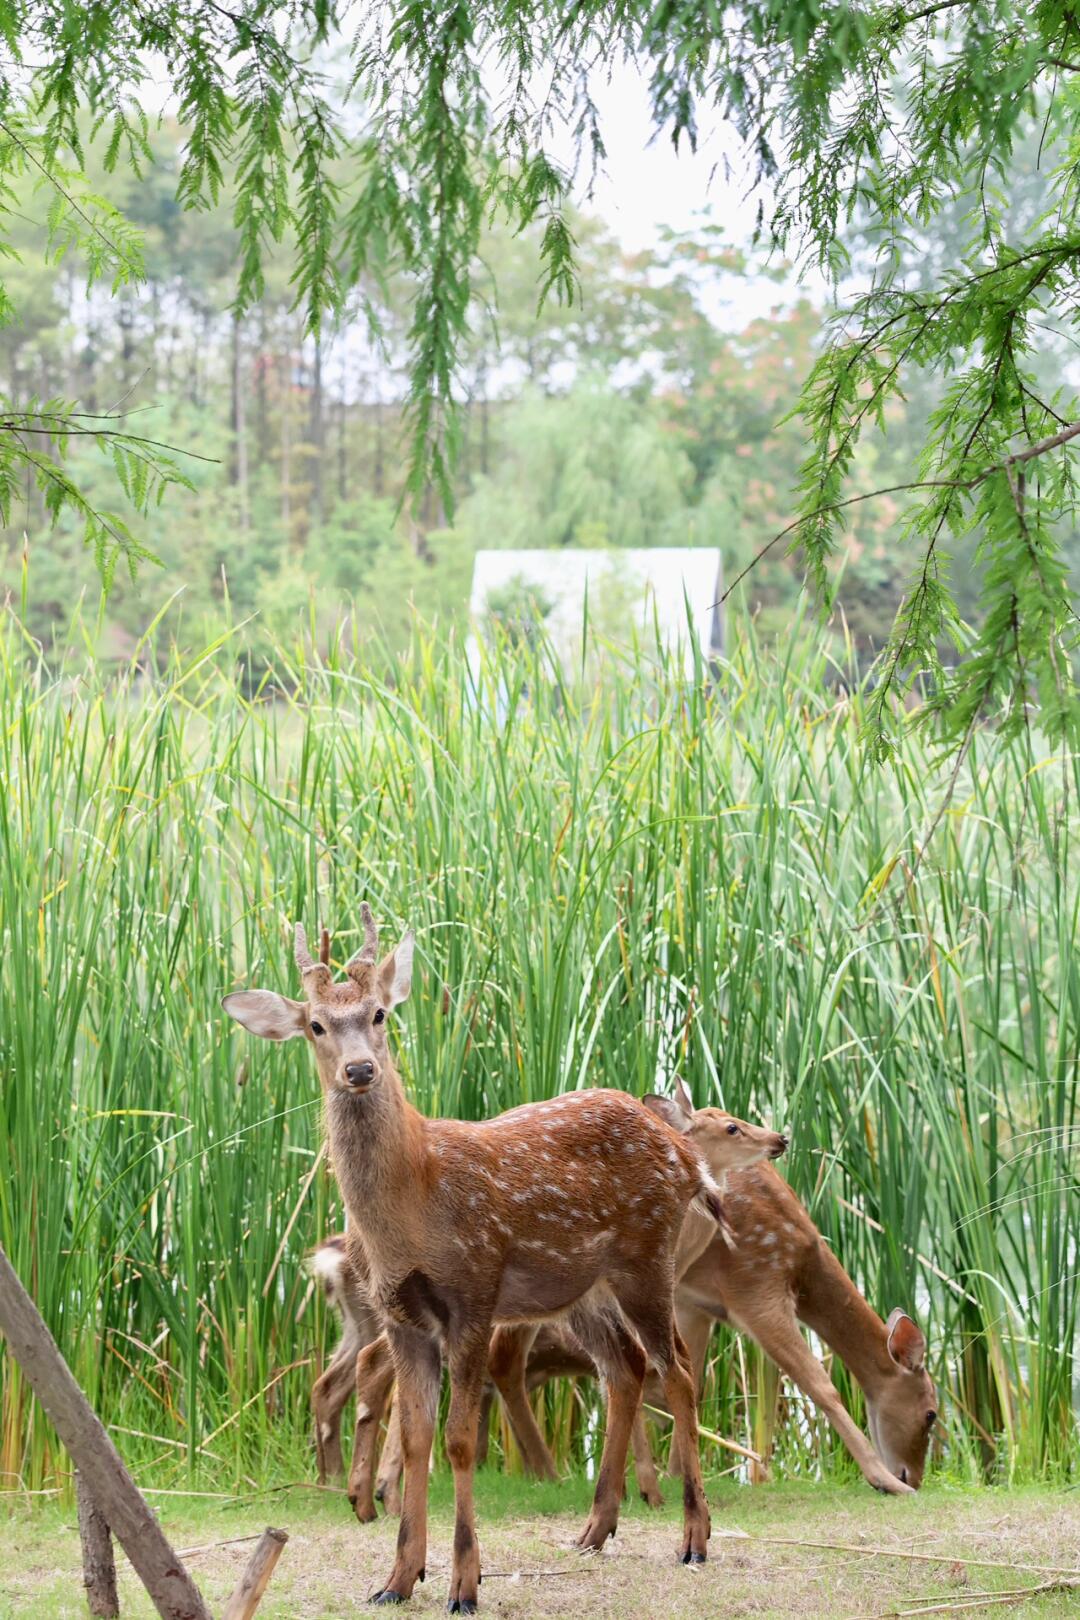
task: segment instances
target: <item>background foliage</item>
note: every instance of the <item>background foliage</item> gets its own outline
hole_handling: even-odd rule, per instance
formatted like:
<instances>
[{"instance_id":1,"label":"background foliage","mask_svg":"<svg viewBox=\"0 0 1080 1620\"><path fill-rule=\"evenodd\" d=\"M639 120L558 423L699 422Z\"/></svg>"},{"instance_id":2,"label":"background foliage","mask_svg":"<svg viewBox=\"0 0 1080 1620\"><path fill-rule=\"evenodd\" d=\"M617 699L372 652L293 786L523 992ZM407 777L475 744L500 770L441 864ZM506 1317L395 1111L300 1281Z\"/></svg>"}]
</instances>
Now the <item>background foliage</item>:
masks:
<instances>
[{"instance_id":1,"label":"background foliage","mask_svg":"<svg viewBox=\"0 0 1080 1620\"><path fill-rule=\"evenodd\" d=\"M629 662L599 648L605 678L584 691L551 679L543 644L505 639L471 677L452 640L414 635L391 685L339 643L321 658L295 633L260 676L240 632L193 654L139 658L111 676L76 642L60 668L38 658L12 614L0 640L0 909L7 943L0 964L0 1239L141 1478L158 1488L212 1475L214 1490L254 1488L307 1470L308 1388L331 1335L302 1264L307 1247L342 1220L336 1189L320 1166L318 1085L302 1053L249 1042L219 1011L220 994L237 983L294 989L287 923L331 924L339 963L356 944L360 898L370 897L386 931L416 925L420 975L397 1032L403 1073L423 1109L470 1118L586 1083L650 1090L679 1066L698 1097L791 1129L790 1176L838 1253L878 1308L914 1308L927 1327L953 1471L996 1479L1073 1476L1080 1456L1072 1392L1078 1311L1080 965L1076 945L1076 762L1029 749L1030 740L979 735L960 766L951 807L941 815L944 770L909 736L895 771L872 771L857 745L867 699L848 670L849 696L828 695L824 655L792 640L781 658L741 638L718 688L647 651ZM766 1448L775 1435L785 1469L849 1468L812 1412L777 1428L788 1394L755 1351L722 1345L710 1376L703 1421ZM0 1360L0 1480L35 1489L63 1483L66 1463L14 1365ZM595 1394L549 1396L559 1455L572 1458L596 1444Z\"/></svg>"},{"instance_id":2,"label":"background foliage","mask_svg":"<svg viewBox=\"0 0 1080 1620\"><path fill-rule=\"evenodd\" d=\"M169 270L185 233L180 220L226 205L233 229L213 232L234 323L231 425L243 460L242 334L275 279L293 354L306 333L319 375L323 340L357 309L380 342L388 308L396 310L401 386L393 399L410 447L403 480L411 511L454 506L468 402L483 398L491 364L476 331L494 265L483 256L491 226L531 236L540 308L582 297L588 260L577 239L571 197L605 156L595 86L614 66L630 64L647 79L655 132L693 145L703 118L727 118L758 197L760 242L821 270L838 289L828 341L798 376L806 432L794 509L775 535L799 547L820 595L829 600L853 504L870 492L857 479L859 443L878 432L919 373L933 373L939 389L891 486L907 556L867 730L877 756L891 752L909 688L923 679L932 698L919 713L955 743L989 710L1016 730L1037 704L1049 736L1072 736L1079 711L1073 672L1078 618L1068 544L1077 518L1073 455L1080 412L1068 375L1045 379L1047 344L1075 341L1078 247L1076 113L1080 19L1074 0L852 4L853 0L623 3L374 3L346 21L326 0L252 0L208 9L179 0L102 11L84 0L11 0L0 21L9 54L0 70L0 251L10 255L21 217L20 188L34 181L46 256L108 287L131 338L133 288L152 284L140 236L120 194L133 176L145 188L156 154L145 104L155 62L183 134L168 167ZM98 417L68 391L6 395L0 438L0 517L10 517L25 482L49 514L78 525L107 581L121 556L134 568L145 548L118 495L143 519L169 487L186 478L165 446L114 414ZM293 480L314 481L307 505L318 519L326 511L321 378L314 388L305 458L290 424L296 369L287 362L277 379L288 408L280 446L283 543L293 523ZM87 434L99 437L116 475L97 499L71 473L66 449ZM966 631L951 573L955 551L974 554L977 613ZM640 329L601 299L596 308L607 339ZM556 324L562 338L598 334L592 309ZM238 499L241 527L261 510L254 490ZM19 313L12 285L3 288L0 319ZM1038 179L1044 186L1039 207L1016 207ZM933 250L944 229L955 247L944 259ZM578 162L556 156L569 131ZM525 324L511 318L509 332L530 346ZM411 568L381 556L396 582Z\"/></svg>"}]
</instances>

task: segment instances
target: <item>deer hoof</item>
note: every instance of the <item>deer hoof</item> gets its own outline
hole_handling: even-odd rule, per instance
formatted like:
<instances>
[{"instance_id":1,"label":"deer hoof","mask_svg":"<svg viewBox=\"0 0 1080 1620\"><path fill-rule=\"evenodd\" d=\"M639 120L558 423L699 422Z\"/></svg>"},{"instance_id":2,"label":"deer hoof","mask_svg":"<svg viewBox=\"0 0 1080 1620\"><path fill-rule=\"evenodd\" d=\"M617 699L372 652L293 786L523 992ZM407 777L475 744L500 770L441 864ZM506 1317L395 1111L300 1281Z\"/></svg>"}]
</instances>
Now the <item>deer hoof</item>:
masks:
<instances>
[{"instance_id":1,"label":"deer hoof","mask_svg":"<svg viewBox=\"0 0 1080 1620\"><path fill-rule=\"evenodd\" d=\"M478 1606L476 1601L468 1598L450 1598L447 1605L448 1612L469 1615L477 1614Z\"/></svg>"},{"instance_id":2,"label":"deer hoof","mask_svg":"<svg viewBox=\"0 0 1080 1620\"><path fill-rule=\"evenodd\" d=\"M704 1564L707 1560L707 1554L693 1550L689 1550L682 1555L682 1564L695 1566Z\"/></svg>"},{"instance_id":3,"label":"deer hoof","mask_svg":"<svg viewBox=\"0 0 1080 1620\"><path fill-rule=\"evenodd\" d=\"M658 1509L664 1506L664 1498L659 1490L652 1489L650 1490L642 1490L640 1494L643 1502L652 1509Z\"/></svg>"},{"instance_id":4,"label":"deer hoof","mask_svg":"<svg viewBox=\"0 0 1080 1620\"><path fill-rule=\"evenodd\" d=\"M368 1601L374 1605L402 1604L407 1601L404 1595L399 1593L387 1587L372 1594Z\"/></svg>"}]
</instances>

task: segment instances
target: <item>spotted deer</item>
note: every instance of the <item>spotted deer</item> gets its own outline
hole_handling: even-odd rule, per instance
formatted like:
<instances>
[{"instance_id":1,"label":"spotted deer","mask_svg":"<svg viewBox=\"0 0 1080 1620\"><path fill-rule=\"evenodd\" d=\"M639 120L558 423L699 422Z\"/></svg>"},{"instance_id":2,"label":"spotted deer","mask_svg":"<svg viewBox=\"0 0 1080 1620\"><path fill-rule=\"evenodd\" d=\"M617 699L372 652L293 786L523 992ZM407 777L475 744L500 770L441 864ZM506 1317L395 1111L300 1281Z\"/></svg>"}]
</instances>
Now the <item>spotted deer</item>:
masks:
<instances>
[{"instance_id":1,"label":"spotted deer","mask_svg":"<svg viewBox=\"0 0 1080 1620\"><path fill-rule=\"evenodd\" d=\"M716 1235L681 1274L676 1289L676 1318L690 1351L699 1388L713 1326L722 1320L749 1334L827 1417L871 1485L887 1494L904 1494L921 1486L937 1412L936 1391L926 1368L926 1339L914 1319L898 1307L884 1321L867 1302L821 1236L805 1207L780 1175L766 1164L730 1171L724 1204L734 1243ZM501 1388L517 1388L510 1410L546 1378L582 1372L581 1353L545 1330L523 1360L516 1332L497 1331L491 1354L499 1369ZM799 1322L808 1326L839 1356L864 1391L872 1445L854 1423L828 1373L799 1332ZM656 1500L655 1472L642 1428L633 1437L638 1480L646 1500ZM542 1459L533 1447L521 1447L526 1468L545 1477L554 1466L545 1444ZM380 1466L380 1478L389 1483L399 1471L391 1448L391 1458ZM673 1442L668 1468L677 1475L680 1468L679 1446ZM648 1403L662 1405L661 1391L647 1390Z\"/></svg>"},{"instance_id":2,"label":"spotted deer","mask_svg":"<svg viewBox=\"0 0 1080 1620\"><path fill-rule=\"evenodd\" d=\"M625 1093L593 1089L525 1105L481 1123L427 1118L409 1104L387 1042L387 1014L410 995L414 946L411 932L379 962L376 923L364 904L364 943L336 982L327 964L311 959L302 926L296 928L296 957L305 998L297 1001L263 988L226 995L224 1009L254 1035L273 1040L304 1038L312 1048L323 1093L331 1159L349 1216L347 1245L388 1336L397 1381L405 1479L403 1511L393 1570L371 1599L380 1605L405 1601L426 1571L428 1466L444 1355L448 1364L451 1395L444 1442L454 1476L455 1522L448 1608L453 1613L476 1613L481 1570L472 1494L478 1417L493 1325L563 1316L608 1382L607 1424L593 1503L578 1546L599 1550L617 1526L627 1447L649 1365L659 1373L680 1441L685 1468L682 1561L703 1563L711 1525L699 1469L694 1381L672 1315L675 1252L686 1211L693 1202L716 1224L723 1216L715 1184L695 1147Z\"/></svg>"},{"instance_id":3,"label":"spotted deer","mask_svg":"<svg viewBox=\"0 0 1080 1620\"><path fill-rule=\"evenodd\" d=\"M315 1250L312 1264L342 1316L344 1333L328 1369L313 1386L312 1396L321 1482L341 1472L340 1417L351 1390L350 1368L354 1370L359 1412L347 1493L362 1524L375 1518L375 1499L382 1499L388 1511L399 1511L400 1442L395 1403L376 1481L374 1477L378 1428L392 1384L392 1364L385 1341L373 1344L364 1283L352 1269L342 1236L333 1236ZM488 1373L501 1396L527 1471L539 1478L557 1478L556 1469L526 1395L541 1382L541 1366L549 1375L597 1372L586 1351L563 1324L549 1322L497 1327L491 1342ZM642 1100L644 1107L687 1134L721 1189L728 1170L781 1156L788 1146L786 1137L743 1121L717 1108L695 1110L681 1077L675 1076L675 1100L653 1095ZM675 1259L676 1279L706 1247L716 1232L715 1222L691 1209L684 1220ZM662 1501L640 1411L635 1418L632 1441L639 1488L645 1500L656 1506Z\"/></svg>"},{"instance_id":4,"label":"spotted deer","mask_svg":"<svg viewBox=\"0 0 1080 1620\"><path fill-rule=\"evenodd\" d=\"M931 1435L937 1419L936 1390L926 1368L926 1339L913 1319L897 1307L884 1322L870 1306L822 1238L811 1217L787 1183L768 1166L758 1165L732 1175L724 1207L737 1240L733 1247L711 1240L680 1278L676 1304L679 1326L691 1349L697 1389L701 1383L710 1336L716 1321L726 1321L750 1335L825 1415L872 1486L888 1494L905 1494L922 1483ZM799 1331L800 1321L810 1328L841 1358L864 1392L872 1446L850 1417L832 1380ZM676 1438L668 1466L678 1473L682 1451Z\"/></svg>"}]
</instances>

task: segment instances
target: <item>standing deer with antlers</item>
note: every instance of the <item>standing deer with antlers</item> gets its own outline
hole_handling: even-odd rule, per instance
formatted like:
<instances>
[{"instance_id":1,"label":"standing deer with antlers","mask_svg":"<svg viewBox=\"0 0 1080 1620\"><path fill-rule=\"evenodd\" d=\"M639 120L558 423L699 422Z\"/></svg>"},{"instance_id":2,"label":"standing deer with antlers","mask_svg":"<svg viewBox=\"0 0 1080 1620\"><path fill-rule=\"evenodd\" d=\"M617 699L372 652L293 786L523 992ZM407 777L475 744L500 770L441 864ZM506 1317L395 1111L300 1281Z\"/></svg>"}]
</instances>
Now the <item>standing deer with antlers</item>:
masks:
<instances>
[{"instance_id":1,"label":"standing deer with antlers","mask_svg":"<svg viewBox=\"0 0 1080 1620\"><path fill-rule=\"evenodd\" d=\"M704 1562L710 1524L699 1468L694 1386L673 1316L674 1254L684 1216L693 1201L717 1223L722 1214L715 1184L695 1148L625 1093L590 1090L520 1107L484 1123L427 1119L410 1105L388 1049L385 1017L411 992L413 937L410 933L379 963L375 922L364 904L364 946L347 964L344 983L311 958L302 926L296 929L296 956L306 999L295 1001L265 989L226 995L224 1009L250 1032L274 1040L304 1037L313 1049L324 1095L331 1157L350 1219L347 1241L389 1337L397 1379L405 1477L404 1507L393 1570L373 1602L404 1602L426 1570L428 1467L444 1353L452 1391L444 1441L455 1479L455 1521L449 1610L474 1614L481 1574L472 1495L477 1423L493 1324L562 1316L606 1377L609 1394L607 1426L592 1509L578 1545L598 1550L616 1529L629 1439L649 1364L660 1374L685 1459L683 1562Z\"/></svg>"}]
</instances>

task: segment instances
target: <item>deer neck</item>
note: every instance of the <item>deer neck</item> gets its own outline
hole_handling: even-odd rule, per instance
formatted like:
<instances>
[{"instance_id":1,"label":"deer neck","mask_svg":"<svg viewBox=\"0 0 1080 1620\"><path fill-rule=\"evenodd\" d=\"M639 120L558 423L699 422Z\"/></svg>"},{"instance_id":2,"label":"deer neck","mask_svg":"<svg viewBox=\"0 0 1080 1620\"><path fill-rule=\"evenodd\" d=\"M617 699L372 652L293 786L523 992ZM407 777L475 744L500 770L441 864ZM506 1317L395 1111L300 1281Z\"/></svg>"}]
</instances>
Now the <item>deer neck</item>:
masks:
<instances>
[{"instance_id":1,"label":"deer neck","mask_svg":"<svg viewBox=\"0 0 1080 1620\"><path fill-rule=\"evenodd\" d=\"M399 1076L388 1065L376 1087L359 1097L337 1089L326 1096L326 1115L331 1158L351 1222L357 1227L372 1261L378 1265L380 1252L400 1248L403 1211L415 1211L420 1200L426 1151L423 1139L424 1118L407 1102Z\"/></svg>"},{"instance_id":2,"label":"deer neck","mask_svg":"<svg viewBox=\"0 0 1080 1620\"><path fill-rule=\"evenodd\" d=\"M864 1298L831 1251L819 1240L815 1265L800 1280L799 1315L840 1357L871 1400L896 1369L888 1352L886 1325Z\"/></svg>"}]
</instances>

